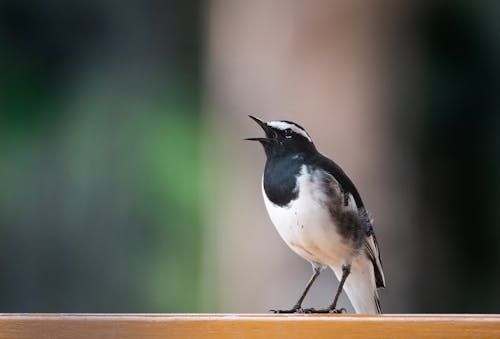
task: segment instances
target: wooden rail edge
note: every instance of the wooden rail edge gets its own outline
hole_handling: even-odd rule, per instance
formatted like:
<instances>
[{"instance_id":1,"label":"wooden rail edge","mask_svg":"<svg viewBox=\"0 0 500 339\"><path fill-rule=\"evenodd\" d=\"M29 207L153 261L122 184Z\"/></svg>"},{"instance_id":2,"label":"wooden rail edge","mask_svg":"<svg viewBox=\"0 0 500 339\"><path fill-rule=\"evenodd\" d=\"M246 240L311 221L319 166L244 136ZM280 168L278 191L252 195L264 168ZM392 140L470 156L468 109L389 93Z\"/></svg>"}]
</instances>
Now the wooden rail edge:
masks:
<instances>
[{"instance_id":1,"label":"wooden rail edge","mask_svg":"<svg viewBox=\"0 0 500 339\"><path fill-rule=\"evenodd\" d=\"M180 338L221 338L230 337L253 338L274 338L278 337L295 338L401 338L405 337L422 338L500 338L500 315L382 315L378 316L358 315L285 315L251 314L0 314L0 338Z\"/></svg>"}]
</instances>

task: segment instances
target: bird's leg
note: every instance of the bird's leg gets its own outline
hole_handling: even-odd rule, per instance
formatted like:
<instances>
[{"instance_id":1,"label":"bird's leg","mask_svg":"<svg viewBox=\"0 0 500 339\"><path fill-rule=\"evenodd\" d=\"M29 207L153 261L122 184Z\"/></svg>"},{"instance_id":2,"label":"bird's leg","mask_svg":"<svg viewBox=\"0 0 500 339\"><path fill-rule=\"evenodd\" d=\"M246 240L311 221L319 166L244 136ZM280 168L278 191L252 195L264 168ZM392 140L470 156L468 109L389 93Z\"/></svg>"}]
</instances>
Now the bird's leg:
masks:
<instances>
[{"instance_id":1,"label":"bird's leg","mask_svg":"<svg viewBox=\"0 0 500 339\"><path fill-rule=\"evenodd\" d=\"M350 274L351 266L350 264L344 264L342 267L342 273L343 271L342 277L340 282L334 299L332 303L329 307L330 311L336 311L336 307L338 300L343 288L343 286L349 274ZM340 312L333 312L336 313L341 313L343 309L339 309Z\"/></svg>"},{"instance_id":2,"label":"bird's leg","mask_svg":"<svg viewBox=\"0 0 500 339\"><path fill-rule=\"evenodd\" d=\"M321 309L317 310L313 308L304 310L304 312L309 313L342 313L346 311L344 308L337 309L336 307L338 300L343 288L343 286L349 274L350 274L351 266L350 264L344 264L342 267L342 277L339 284L336 294L332 303L329 307L325 309Z\"/></svg>"},{"instance_id":3,"label":"bird's leg","mask_svg":"<svg viewBox=\"0 0 500 339\"><path fill-rule=\"evenodd\" d=\"M310 288L316 279L319 275L321 271L321 266L315 266L314 264L313 269L313 274L310 278L301 296L292 308L288 310L271 310L271 312L278 313L301 313L303 312L302 307L302 303Z\"/></svg>"}]
</instances>

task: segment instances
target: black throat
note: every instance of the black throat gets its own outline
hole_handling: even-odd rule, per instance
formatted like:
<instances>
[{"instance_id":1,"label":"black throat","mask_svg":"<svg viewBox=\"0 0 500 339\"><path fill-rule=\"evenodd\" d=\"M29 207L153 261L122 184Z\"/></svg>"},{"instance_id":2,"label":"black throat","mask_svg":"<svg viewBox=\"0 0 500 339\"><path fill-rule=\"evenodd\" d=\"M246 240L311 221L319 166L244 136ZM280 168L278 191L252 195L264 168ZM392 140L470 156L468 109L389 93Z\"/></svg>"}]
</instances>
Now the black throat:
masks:
<instances>
[{"instance_id":1,"label":"black throat","mask_svg":"<svg viewBox=\"0 0 500 339\"><path fill-rule=\"evenodd\" d=\"M295 154L276 158L272 157L267 159L265 167L263 183L266 196L273 203L282 207L287 205L298 197L299 192L297 186L297 178L299 175L302 167L305 163L303 155Z\"/></svg>"}]
</instances>

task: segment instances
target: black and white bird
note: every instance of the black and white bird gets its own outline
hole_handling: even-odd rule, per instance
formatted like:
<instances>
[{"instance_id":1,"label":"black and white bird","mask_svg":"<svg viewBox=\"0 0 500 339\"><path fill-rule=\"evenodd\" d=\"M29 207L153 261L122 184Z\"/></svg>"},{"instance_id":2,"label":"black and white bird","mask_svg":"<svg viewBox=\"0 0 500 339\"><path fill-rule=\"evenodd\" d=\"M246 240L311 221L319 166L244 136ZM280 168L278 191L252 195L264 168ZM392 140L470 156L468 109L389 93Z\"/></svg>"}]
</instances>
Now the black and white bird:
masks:
<instances>
[{"instance_id":1,"label":"black and white bird","mask_svg":"<svg viewBox=\"0 0 500 339\"><path fill-rule=\"evenodd\" d=\"M276 313L310 312L315 313L339 313L344 309L337 309L337 301L343 288L357 313L381 313L377 288L385 287L385 280L377 242L371 221L359 193L353 183L336 163L318 152L309 135L303 128L294 122L278 120L266 122L250 116L265 132L265 137L246 139L260 141L267 157L262 183L263 196L269 216L283 240L294 252L311 263L313 268L313 273L297 303L290 310L275 310ZM302 303L310 288L322 270L329 266L339 280L339 285L332 303L326 309L302 309Z\"/></svg>"}]
</instances>

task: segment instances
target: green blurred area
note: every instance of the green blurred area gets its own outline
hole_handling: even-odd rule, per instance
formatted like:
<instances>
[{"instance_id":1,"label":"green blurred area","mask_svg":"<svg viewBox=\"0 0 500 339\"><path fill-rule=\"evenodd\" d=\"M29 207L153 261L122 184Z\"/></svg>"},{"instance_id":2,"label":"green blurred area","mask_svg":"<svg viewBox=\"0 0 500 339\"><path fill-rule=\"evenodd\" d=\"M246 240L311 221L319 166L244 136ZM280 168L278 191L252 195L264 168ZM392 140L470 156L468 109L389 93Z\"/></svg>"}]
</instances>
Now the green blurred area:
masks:
<instances>
[{"instance_id":1,"label":"green blurred area","mask_svg":"<svg viewBox=\"0 0 500 339\"><path fill-rule=\"evenodd\" d=\"M179 1L166 4L150 1L139 4L123 2L118 10L111 2L88 4L81 2L49 3L6 1L0 7L3 18L0 36L0 312L194 312L199 309L200 273L200 209L199 110L197 4L186 5Z\"/></svg>"}]
</instances>

